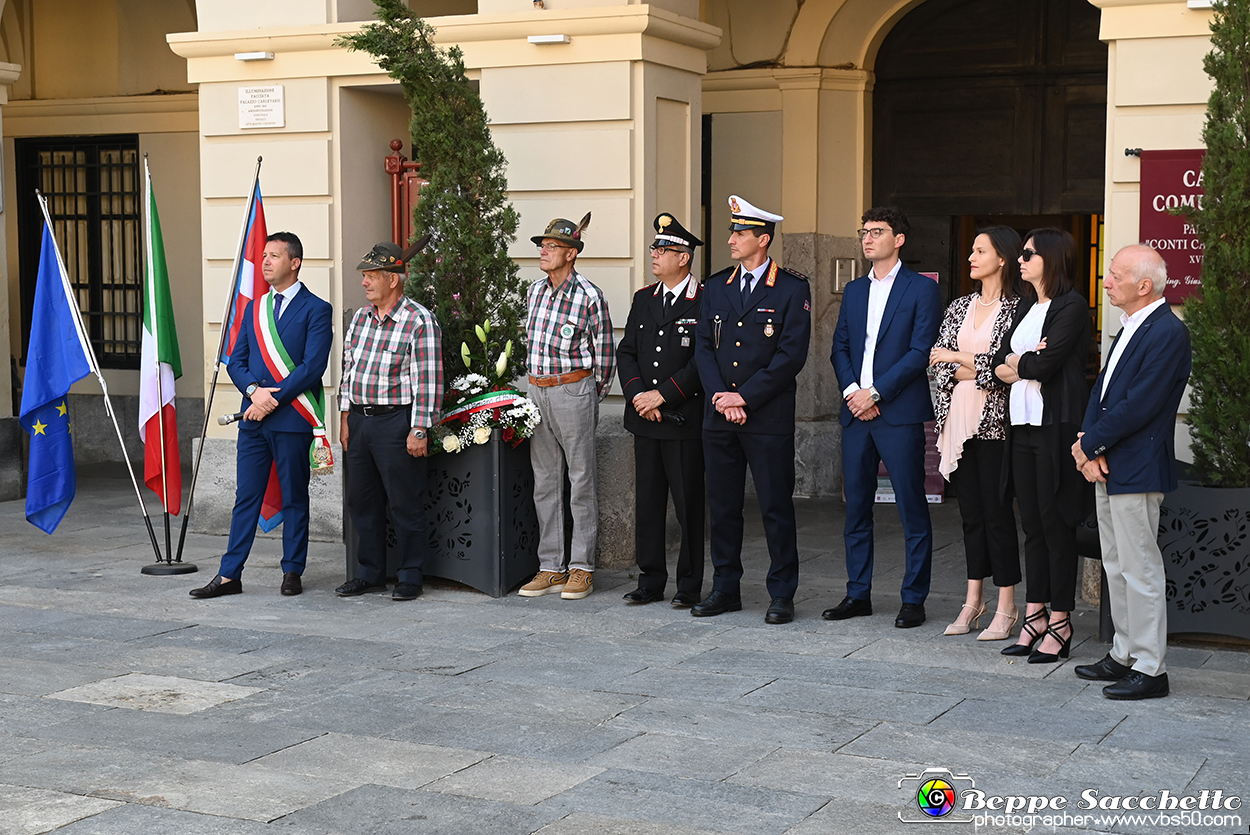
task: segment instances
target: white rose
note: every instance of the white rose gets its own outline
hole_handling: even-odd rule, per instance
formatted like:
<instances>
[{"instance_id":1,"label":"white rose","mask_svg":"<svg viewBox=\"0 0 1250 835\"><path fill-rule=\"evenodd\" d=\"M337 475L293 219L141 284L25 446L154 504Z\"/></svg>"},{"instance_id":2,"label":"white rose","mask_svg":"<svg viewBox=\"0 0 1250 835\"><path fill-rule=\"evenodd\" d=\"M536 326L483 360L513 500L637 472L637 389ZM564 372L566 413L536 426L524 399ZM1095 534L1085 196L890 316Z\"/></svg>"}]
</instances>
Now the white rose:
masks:
<instances>
[{"instance_id":1,"label":"white rose","mask_svg":"<svg viewBox=\"0 0 1250 835\"><path fill-rule=\"evenodd\" d=\"M457 452L460 450L461 446L459 439L455 434L450 434L443 439L442 444L444 451L451 453Z\"/></svg>"},{"instance_id":2,"label":"white rose","mask_svg":"<svg viewBox=\"0 0 1250 835\"><path fill-rule=\"evenodd\" d=\"M483 426L476 429L473 438L475 443L480 445L488 442L491 435L491 430L489 427Z\"/></svg>"}]
</instances>

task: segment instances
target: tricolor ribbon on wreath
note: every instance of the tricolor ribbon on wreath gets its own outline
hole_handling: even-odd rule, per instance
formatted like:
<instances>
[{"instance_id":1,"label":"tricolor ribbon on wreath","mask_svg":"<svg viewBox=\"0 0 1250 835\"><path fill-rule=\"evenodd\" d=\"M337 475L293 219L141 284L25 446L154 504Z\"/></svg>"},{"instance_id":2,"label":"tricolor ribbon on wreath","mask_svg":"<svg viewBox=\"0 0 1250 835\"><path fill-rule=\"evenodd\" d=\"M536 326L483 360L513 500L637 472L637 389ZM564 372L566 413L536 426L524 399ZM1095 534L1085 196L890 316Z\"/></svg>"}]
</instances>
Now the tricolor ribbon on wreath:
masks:
<instances>
[{"instance_id":1,"label":"tricolor ribbon on wreath","mask_svg":"<svg viewBox=\"0 0 1250 835\"><path fill-rule=\"evenodd\" d=\"M280 339L273 310L275 292L266 292L258 301L253 303L253 332L261 354L277 386L297 367ZM332 474L334 462L331 449L327 440L325 426L325 397L323 385L318 381L315 386L300 394L293 402L295 409L313 428L313 440L309 451L310 464L313 474ZM271 487L277 482L276 465L270 476Z\"/></svg>"},{"instance_id":2,"label":"tricolor ribbon on wreath","mask_svg":"<svg viewBox=\"0 0 1250 835\"><path fill-rule=\"evenodd\" d=\"M487 392L470 398L453 409L445 412L439 423L446 424L467 419L468 415L482 411L510 407L524 397L520 392L513 390L503 390Z\"/></svg>"}]
</instances>

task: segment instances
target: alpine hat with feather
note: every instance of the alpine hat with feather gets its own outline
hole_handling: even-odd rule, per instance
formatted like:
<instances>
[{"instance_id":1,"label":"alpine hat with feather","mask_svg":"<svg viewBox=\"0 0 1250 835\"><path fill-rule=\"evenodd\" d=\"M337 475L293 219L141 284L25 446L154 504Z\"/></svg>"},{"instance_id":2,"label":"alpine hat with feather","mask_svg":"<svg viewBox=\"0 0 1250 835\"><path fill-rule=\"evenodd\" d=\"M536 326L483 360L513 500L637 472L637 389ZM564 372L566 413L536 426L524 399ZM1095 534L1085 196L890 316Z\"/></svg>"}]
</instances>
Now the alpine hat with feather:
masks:
<instances>
[{"instance_id":1,"label":"alpine hat with feather","mask_svg":"<svg viewBox=\"0 0 1250 835\"><path fill-rule=\"evenodd\" d=\"M395 243L388 241L377 243L362 259L355 269L359 271L379 270L397 273L406 273L407 265L411 258L424 249L431 236L427 234L417 239L406 249L402 249Z\"/></svg>"},{"instance_id":2,"label":"alpine hat with feather","mask_svg":"<svg viewBox=\"0 0 1250 835\"><path fill-rule=\"evenodd\" d=\"M549 223L543 233L532 237L531 241L540 247L545 239L552 239L560 242L565 245L575 247L580 254L585 245L582 236L583 231L588 227L591 219L591 213L588 212L579 223L575 224L571 221L563 218L556 218Z\"/></svg>"}]
</instances>

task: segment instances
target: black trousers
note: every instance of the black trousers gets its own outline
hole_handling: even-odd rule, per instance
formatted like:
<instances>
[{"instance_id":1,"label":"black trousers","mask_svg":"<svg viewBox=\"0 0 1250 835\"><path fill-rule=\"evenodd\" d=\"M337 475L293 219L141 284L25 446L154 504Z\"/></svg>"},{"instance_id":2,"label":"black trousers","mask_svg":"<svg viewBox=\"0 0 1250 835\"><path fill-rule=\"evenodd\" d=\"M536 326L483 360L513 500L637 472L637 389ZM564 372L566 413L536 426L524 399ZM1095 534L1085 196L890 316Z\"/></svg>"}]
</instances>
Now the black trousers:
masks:
<instances>
[{"instance_id":1,"label":"black trousers","mask_svg":"<svg viewBox=\"0 0 1250 835\"><path fill-rule=\"evenodd\" d=\"M1026 600L1031 603L1049 603L1053 610L1071 612L1075 607L1077 560L1075 527L1065 521L1060 508L1060 487L1055 478L1056 456L1071 456L1068 449L1052 449L1046 442L1043 427L1013 426L1012 473L1025 539ZM1061 461L1060 465L1075 467L1075 463Z\"/></svg>"},{"instance_id":2,"label":"black trousers","mask_svg":"<svg viewBox=\"0 0 1250 835\"><path fill-rule=\"evenodd\" d=\"M995 587L1017 586L1021 580L1018 537L1014 511L1010 500L1004 500L999 490L1007 441L970 439L964 443L962 455L950 479L958 494L969 581L992 577Z\"/></svg>"},{"instance_id":3,"label":"black trousers","mask_svg":"<svg viewBox=\"0 0 1250 835\"><path fill-rule=\"evenodd\" d=\"M367 417L353 412L348 415L349 436L347 449L348 479L346 486L348 508L360 540L358 552L359 578L371 583L383 583L386 577L387 551L387 506L389 501L391 523L395 531L397 552L399 556L398 581L422 585L423 566L428 547L428 527L424 509L427 480L427 459L413 457L406 450L407 437L410 430L410 413L404 410L386 415Z\"/></svg>"},{"instance_id":4,"label":"black trousers","mask_svg":"<svg viewBox=\"0 0 1250 835\"><path fill-rule=\"evenodd\" d=\"M770 597L793 598L797 589L799 564L793 496L795 483L795 443L793 434L773 435L705 429L703 436L708 496L711 521L711 559L714 570L713 590L735 595L739 594L743 567L741 559L745 478L749 465L760 506L770 558L767 586Z\"/></svg>"},{"instance_id":5,"label":"black trousers","mask_svg":"<svg viewBox=\"0 0 1250 835\"><path fill-rule=\"evenodd\" d=\"M668 495L672 496L675 514L681 530L681 543L675 570L675 590L701 596L704 571L704 459L701 439L657 439L634 436L636 472L636 560L640 573L638 586L662 594L668 579L666 563L666 524Z\"/></svg>"}]
</instances>

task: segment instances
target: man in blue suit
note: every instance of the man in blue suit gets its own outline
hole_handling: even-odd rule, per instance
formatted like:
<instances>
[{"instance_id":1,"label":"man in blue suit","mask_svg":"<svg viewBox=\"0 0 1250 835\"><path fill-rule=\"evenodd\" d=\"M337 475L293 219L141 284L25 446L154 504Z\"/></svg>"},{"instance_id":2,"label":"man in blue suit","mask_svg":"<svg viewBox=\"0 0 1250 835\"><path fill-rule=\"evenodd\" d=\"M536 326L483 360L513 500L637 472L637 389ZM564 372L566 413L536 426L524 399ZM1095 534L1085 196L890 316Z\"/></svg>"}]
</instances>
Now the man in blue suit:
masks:
<instances>
[{"instance_id":1,"label":"man in blue suit","mask_svg":"<svg viewBox=\"0 0 1250 835\"><path fill-rule=\"evenodd\" d=\"M764 618L767 624L783 624L793 621L798 575L796 524L793 500L795 480L795 379L807 360L811 329L810 292L806 278L782 267L767 254L781 216L765 211L735 195L730 197L731 220L730 253L738 263L711 276L705 284L702 314L696 329L695 360L705 394L703 442L711 526L710 550L714 571L712 592L690 610L695 617L709 617L741 609L740 582L743 572L741 557L745 476L750 467L763 519L770 560L767 585L771 601Z\"/></svg>"},{"instance_id":2,"label":"man in blue suit","mask_svg":"<svg viewBox=\"0 0 1250 835\"><path fill-rule=\"evenodd\" d=\"M310 457L314 431L307 406L310 401L324 403L321 380L327 366L332 338L332 306L315 296L297 279L302 261L302 243L293 233L281 232L268 235L261 270L273 292L271 322L266 295L247 305L241 330L226 369L244 398L237 449L237 488L227 549L217 576L205 586L191 591L190 596L203 599L241 593L241 574L251 548L271 472L275 472L282 494L283 553L281 594L300 594L308 544ZM291 367L280 382L274 374L274 365ZM264 311L257 317L252 307L261 304ZM260 328L273 327L267 336Z\"/></svg>"},{"instance_id":3,"label":"man in blue suit","mask_svg":"<svg viewBox=\"0 0 1250 835\"><path fill-rule=\"evenodd\" d=\"M1110 303L1122 309L1122 328L1113 343L1105 365L1093 388L1079 437L1071 450L1086 479L1095 483L1101 551L1115 633L1111 651L1099 662L1074 668L1078 678L1113 682L1102 691L1110 699L1133 700L1168 696L1169 685L1164 663L1167 632L1165 571L1157 539L1160 507L1165 493L1177 487L1174 447L1175 416L1192 366L1189 332L1163 298L1167 280L1165 263L1156 251L1141 244L1122 248L1112 260L1104 284Z\"/></svg>"},{"instance_id":4,"label":"man in blue suit","mask_svg":"<svg viewBox=\"0 0 1250 835\"><path fill-rule=\"evenodd\" d=\"M848 579L846 596L840 604L822 613L823 619L839 620L872 614L871 585L874 558L873 513L879 463L886 462L905 536L905 570L901 593L902 605L894 626L911 629L925 622L924 602L929 592L932 551L932 529L924 488L924 422L934 418L926 371L929 351L938 337L941 313L937 283L905 267L898 256L910 227L906 215L895 207L878 207L865 212L859 234L865 258L873 265L868 275L852 281L845 289L833 340L831 359L844 399L840 412L844 483L847 506L844 534Z\"/></svg>"}]
</instances>

